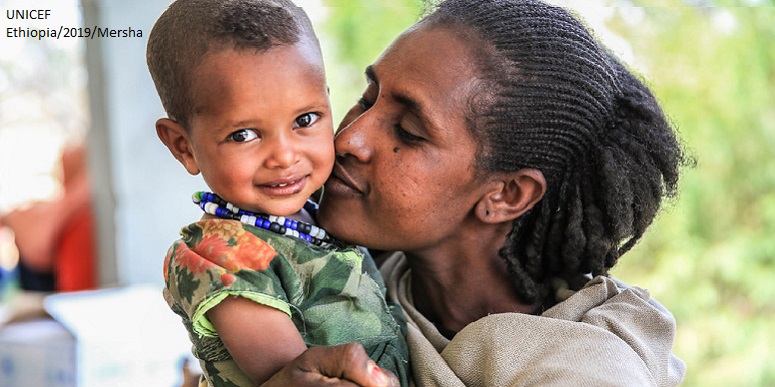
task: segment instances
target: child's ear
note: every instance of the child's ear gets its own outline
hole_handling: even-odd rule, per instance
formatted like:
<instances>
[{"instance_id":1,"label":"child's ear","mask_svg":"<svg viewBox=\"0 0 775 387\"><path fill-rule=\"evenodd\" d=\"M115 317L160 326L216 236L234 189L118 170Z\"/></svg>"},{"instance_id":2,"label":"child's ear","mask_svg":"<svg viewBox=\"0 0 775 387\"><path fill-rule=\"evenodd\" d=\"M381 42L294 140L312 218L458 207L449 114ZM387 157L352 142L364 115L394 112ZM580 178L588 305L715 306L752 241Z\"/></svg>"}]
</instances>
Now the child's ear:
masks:
<instances>
[{"instance_id":1,"label":"child's ear","mask_svg":"<svg viewBox=\"0 0 775 387\"><path fill-rule=\"evenodd\" d=\"M168 118L162 118L156 121L156 131L159 138L165 145L176 159L181 163L190 174L195 175L200 172L192 151L188 132L178 123Z\"/></svg>"},{"instance_id":2,"label":"child's ear","mask_svg":"<svg viewBox=\"0 0 775 387\"><path fill-rule=\"evenodd\" d=\"M528 211L542 198L546 190L546 181L541 171L534 169L523 169L516 172L502 175L490 183L491 187L475 206L475 214L482 221L486 223L500 223L514 220Z\"/></svg>"}]
</instances>

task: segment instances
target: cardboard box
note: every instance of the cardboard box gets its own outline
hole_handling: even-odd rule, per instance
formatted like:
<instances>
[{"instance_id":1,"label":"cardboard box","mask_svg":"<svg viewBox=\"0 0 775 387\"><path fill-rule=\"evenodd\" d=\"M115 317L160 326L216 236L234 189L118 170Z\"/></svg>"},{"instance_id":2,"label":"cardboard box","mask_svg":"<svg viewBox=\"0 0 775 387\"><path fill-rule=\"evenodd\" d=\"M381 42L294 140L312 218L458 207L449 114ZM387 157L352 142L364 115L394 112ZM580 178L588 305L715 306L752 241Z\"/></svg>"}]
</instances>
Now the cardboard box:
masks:
<instances>
[{"instance_id":1,"label":"cardboard box","mask_svg":"<svg viewBox=\"0 0 775 387\"><path fill-rule=\"evenodd\" d=\"M59 323L50 319L29 321L10 325L0 330L0 386L49 386L53 387L70 386L75 386L75 341L70 333Z\"/></svg>"},{"instance_id":2,"label":"cardboard box","mask_svg":"<svg viewBox=\"0 0 775 387\"><path fill-rule=\"evenodd\" d=\"M191 358L191 345L181 321L168 307L162 297L161 289L149 286L134 286L129 288L58 294L47 297L43 307L52 318L10 324L0 329L0 387L61 387L178 386L181 378L180 365L183 358Z\"/></svg>"}]
</instances>

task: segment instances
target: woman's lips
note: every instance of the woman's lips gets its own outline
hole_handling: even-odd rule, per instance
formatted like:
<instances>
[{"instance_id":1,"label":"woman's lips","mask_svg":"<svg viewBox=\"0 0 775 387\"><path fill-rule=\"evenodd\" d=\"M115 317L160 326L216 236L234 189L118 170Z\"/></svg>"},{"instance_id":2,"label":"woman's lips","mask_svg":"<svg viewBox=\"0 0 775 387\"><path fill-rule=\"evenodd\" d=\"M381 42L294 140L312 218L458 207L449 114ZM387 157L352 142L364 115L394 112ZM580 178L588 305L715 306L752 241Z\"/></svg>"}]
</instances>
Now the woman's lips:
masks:
<instances>
[{"instance_id":1,"label":"woman's lips","mask_svg":"<svg viewBox=\"0 0 775 387\"><path fill-rule=\"evenodd\" d=\"M306 184L307 178L309 176L300 176L296 177L291 177L268 182L258 186L262 190L269 196L288 196L297 194L302 191Z\"/></svg>"},{"instance_id":2,"label":"woman's lips","mask_svg":"<svg viewBox=\"0 0 775 387\"><path fill-rule=\"evenodd\" d=\"M364 189L358 184L341 164L335 163L332 174L325 185L326 191L327 192L335 193L345 195L364 195Z\"/></svg>"}]
</instances>

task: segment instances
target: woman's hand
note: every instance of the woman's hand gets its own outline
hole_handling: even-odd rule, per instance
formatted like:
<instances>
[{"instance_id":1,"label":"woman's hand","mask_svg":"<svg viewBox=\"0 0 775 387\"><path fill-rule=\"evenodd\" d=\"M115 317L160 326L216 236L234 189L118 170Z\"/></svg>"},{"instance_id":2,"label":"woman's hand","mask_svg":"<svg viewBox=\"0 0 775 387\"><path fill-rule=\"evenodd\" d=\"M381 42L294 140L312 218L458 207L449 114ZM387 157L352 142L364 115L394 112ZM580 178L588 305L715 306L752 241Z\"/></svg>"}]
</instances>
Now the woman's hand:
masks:
<instances>
[{"instance_id":1,"label":"woman's hand","mask_svg":"<svg viewBox=\"0 0 775 387\"><path fill-rule=\"evenodd\" d=\"M278 372L269 380L262 385L263 387L280 386L366 386L385 387L400 386L397 378L389 371L380 369L369 357L361 345L356 343L334 346L313 347L308 349Z\"/></svg>"}]
</instances>

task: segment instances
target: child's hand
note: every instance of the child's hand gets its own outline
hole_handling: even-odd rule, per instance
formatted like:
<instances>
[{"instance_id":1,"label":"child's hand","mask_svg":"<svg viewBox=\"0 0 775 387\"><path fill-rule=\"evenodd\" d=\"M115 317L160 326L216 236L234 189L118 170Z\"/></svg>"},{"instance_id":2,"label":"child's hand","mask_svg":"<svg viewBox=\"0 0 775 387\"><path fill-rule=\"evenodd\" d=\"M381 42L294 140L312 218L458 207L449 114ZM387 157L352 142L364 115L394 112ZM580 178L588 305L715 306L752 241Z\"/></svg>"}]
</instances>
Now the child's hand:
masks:
<instances>
[{"instance_id":1,"label":"child's hand","mask_svg":"<svg viewBox=\"0 0 775 387\"><path fill-rule=\"evenodd\" d=\"M397 378L389 371L380 369L368 356L361 345L356 343L335 346L310 348L295 359L261 386L263 387L280 386L364 386L385 387L400 386Z\"/></svg>"}]
</instances>

